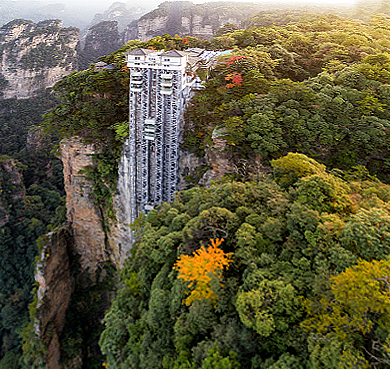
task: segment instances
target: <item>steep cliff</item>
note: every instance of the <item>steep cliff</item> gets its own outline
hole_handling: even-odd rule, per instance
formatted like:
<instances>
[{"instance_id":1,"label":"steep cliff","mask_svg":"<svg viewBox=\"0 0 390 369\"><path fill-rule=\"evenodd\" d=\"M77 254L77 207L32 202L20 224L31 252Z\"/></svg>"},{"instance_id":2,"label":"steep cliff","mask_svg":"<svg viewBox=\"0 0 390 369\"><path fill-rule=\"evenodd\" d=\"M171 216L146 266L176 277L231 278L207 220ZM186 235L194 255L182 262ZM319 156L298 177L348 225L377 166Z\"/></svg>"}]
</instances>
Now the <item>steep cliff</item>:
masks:
<instances>
[{"instance_id":1,"label":"steep cliff","mask_svg":"<svg viewBox=\"0 0 390 369\"><path fill-rule=\"evenodd\" d=\"M71 275L71 257L73 250L73 239L69 225L68 223L59 229L41 238L40 243L40 256L35 277L35 279L39 286L37 293L37 302L35 318L35 332L36 336L42 338L42 343L47 350L45 354L46 368L60 368L61 351L60 338L66 322L66 313L70 303L75 283L74 276Z\"/></svg>"},{"instance_id":2,"label":"steep cliff","mask_svg":"<svg viewBox=\"0 0 390 369\"><path fill-rule=\"evenodd\" d=\"M96 14L92 22L92 26L93 26L103 21L116 21L118 24L118 28L121 33L126 27L129 24L134 20L137 19L147 12L146 8L149 10L148 4L142 4L142 6L129 6L130 3L114 2L105 12Z\"/></svg>"},{"instance_id":3,"label":"steep cliff","mask_svg":"<svg viewBox=\"0 0 390 369\"><path fill-rule=\"evenodd\" d=\"M251 3L242 3L238 6L237 3L223 2L196 4L186 1L178 1L176 2L165 2L160 4L158 8L144 15L137 21L130 23L124 32L123 41L126 42L133 39L138 39L142 41L146 41L155 36L162 35L166 33L173 35L178 34L182 36L192 36L204 39L211 39L214 35L217 29L227 23L232 23L240 26L246 19L251 14L264 8L264 5Z\"/></svg>"},{"instance_id":4,"label":"steep cliff","mask_svg":"<svg viewBox=\"0 0 390 369\"><path fill-rule=\"evenodd\" d=\"M79 31L75 28L62 28L59 20L44 21L36 24L30 21L20 20L14 20L0 28L0 88L3 94L3 98L29 98L38 90L53 86L57 81L77 68L77 56L76 47L78 43Z\"/></svg>"},{"instance_id":5,"label":"steep cliff","mask_svg":"<svg viewBox=\"0 0 390 369\"><path fill-rule=\"evenodd\" d=\"M89 28L87 33L83 39L84 46L82 50L79 54L79 69L87 69L90 64L97 61L98 57L110 54L118 49L122 45L121 41L121 37L118 31L118 21L101 21L101 22Z\"/></svg>"},{"instance_id":6,"label":"steep cliff","mask_svg":"<svg viewBox=\"0 0 390 369\"><path fill-rule=\"evenodd\" d=\"M94 166L92 155L97 152L93 145L87 145L82 142L80 138L74 138L61 141L61 157L64 167L64 176L65 188L67 196L67 216L72 228L76 252L80 255L80 264L82 269L96 271L99 265L109 260L119 267L120 253L120 246L116 241L117 235L116 222L110 221L104 210L96 202L95 196L93 192L93 184L83 172L86 168Z\"/></svg>"},{"instance_id":7,"label":"steep cliff","mask_svg":"<svg viewBox=\"0 0 390 369\"><path fill-rule=\"evenodd\" d=\"M25 359L31 366L36 360L47 369L77 369L85 367L95 367L97 362L100 367L102 359L98 343L102 320L104 313L110 305L116 272L120 263L120 251L117 239L116 223L108 217L96 201L93 184L85 173L86 168L94 166L93 156L99 151L92 145L84 144L80 138L75 137L61 141L60 149L64 170L64 180L66 193L67 221L60 227L40 239L38 243L40 251L35 277L38 286L35 312L32 317L33 328L25 336Z\"/></svg>"}]
</instances>

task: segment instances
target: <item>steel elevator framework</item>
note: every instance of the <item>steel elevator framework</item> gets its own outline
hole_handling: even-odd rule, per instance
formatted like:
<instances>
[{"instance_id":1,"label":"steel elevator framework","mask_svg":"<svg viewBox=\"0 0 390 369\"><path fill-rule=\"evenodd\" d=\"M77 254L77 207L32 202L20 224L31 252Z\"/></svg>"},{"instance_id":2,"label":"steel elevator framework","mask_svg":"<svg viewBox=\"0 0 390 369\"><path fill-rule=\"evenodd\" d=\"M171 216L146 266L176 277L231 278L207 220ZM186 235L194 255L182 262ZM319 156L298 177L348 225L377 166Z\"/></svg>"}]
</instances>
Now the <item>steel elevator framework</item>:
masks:
<instances>
[{"instance_id":1,"label":"steel elevator framework","mask_svg":"<svg viewBox=\"0 0 390 369\"><path fill-rule=\"evenodd\" d=\"M149 211L162 201L171 201L177 184L179 133L185 103L189 98L192 90L202 88L199 78L195 74L196 69L200 67L207 68L211 66L210 59L221 53L196 49L191 49L184 51L171 50L167 52L145 49L136 49L126 53L127 66L130 71L129 113L129 157L127 170L129 175L128 183L130 204L130 219L132 223L140 213Z\"/></svg>"}]
</instances>

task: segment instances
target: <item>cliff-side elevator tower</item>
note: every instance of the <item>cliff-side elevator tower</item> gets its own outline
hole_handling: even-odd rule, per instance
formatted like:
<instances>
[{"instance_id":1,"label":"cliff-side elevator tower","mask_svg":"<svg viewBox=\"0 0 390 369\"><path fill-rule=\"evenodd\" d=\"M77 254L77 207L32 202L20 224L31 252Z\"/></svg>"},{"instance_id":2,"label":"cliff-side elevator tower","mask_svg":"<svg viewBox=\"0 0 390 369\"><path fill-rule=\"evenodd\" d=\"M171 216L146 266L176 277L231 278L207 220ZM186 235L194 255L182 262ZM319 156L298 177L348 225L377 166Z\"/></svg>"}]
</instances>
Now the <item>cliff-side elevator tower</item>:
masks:
<instances>
[{"instance_id":1,"label":"cliff-side elevator tower","mask_svg":"<svg viewBox=\"0 0 390 369\"><path fill-rule=\"evenodd\" d=\"M170 201L176 189L177 175L179 127L185 103L195 82L195 75L191 65L190 53L175 50L164 52L146 49L136 49L127 53L127 65L130 71L129 115L128 166L128 180L131 221L132 223L141 212L149 210L162 201Z\"/></svg>"}]
</instances>

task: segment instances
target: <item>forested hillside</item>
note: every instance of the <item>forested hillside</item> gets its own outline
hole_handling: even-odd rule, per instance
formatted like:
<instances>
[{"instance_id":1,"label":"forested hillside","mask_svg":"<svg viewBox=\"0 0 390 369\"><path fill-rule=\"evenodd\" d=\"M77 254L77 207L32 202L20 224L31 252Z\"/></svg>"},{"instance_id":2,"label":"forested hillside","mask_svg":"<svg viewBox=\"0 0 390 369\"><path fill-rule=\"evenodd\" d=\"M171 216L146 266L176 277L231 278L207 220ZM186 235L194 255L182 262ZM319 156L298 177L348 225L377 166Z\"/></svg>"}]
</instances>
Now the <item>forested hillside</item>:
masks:
<instances>
[{"instance_id":1,"label":"forested hillside","mask_svg":"<svg viewBox=\"0 0 390 369\"><path fill-rule=\"evenodd\" d=\"M388 348L389 318L388 302L389 242L388 244L390 187L373 178L364 179L367 173L357 170L348 173L330 172L328 168L301 154L291 154L272 162L275 180L266 175L257 182L222 182L206 188L193 188L178 195L176 201L151 211L136 227L139 237L121 274L123 285L105 319L106 328L99 340L109 368L348 368L387 368L389 364ZM207 245L213 240L224 240L218 249ZM383 259L381 264L373 261Z\"/></svg>"},{"instance_id":2,"label":"forested hillside","mask_svg":"<svg viewBox=\"0 0 390 369\"><path fill-rule=\"evenodd\" d=\"M240 30L212 39L211 44L218 48L236 47L231 53L222 59L211 73L204 90L197 95L187 111L188 137L186 141L187 145L202 149L209 144L213 131L226 137L232 156L249 159L259 153L264 161L278 157L290 151L300 151L333 167L346 169L358 164L366 166L372 173L376 173L388 181L388 155L389 125L388 92L390 58L388 40L390 22L385 16L374 17L369 24L330 15L317 16L305 14L301 23Z\"/></svg>"},{"instance_id":3,"label":"forested hillside","mask_svg":"<svg viewBox=\"0 0 390 369\"><path fill-rule=\"evenodd\" d=\"M1 351L0 368L17 368L21 353L21 333L28 321L28 304L32 302L32 290L34 278L35 259L38 253L36 242L38 238L60 224L65 220L65 203L61 162L51 154L55 141L54 137L42 138L38 127L42 120L41 116L43 112L54 104L55 98L48 93L42 93L29 100L8 99L0 101L1 112L0 121L0 250L1 254L0 267L0 339Z\"/></svg>"},{"instance_id":4,"label":"forested hillside","mask_svg":"<svg viewBox=\"0 0 390 369\"><path fill-rule=\"evenodd\" d=\"M206 87L193 97L186 111L183 147L200 156L213 150L216 138L225 143L223 155L229 158L231 169L223 179L207 188L195 187L179 194L171 204L164 204L139 219L134 226L136 241L121 273L120 286L112 306L104 318L105 329L99 339L106 368L335 368L387 368L389 364L388 256L389 206L390 201L388 156L389 136L390 20L384 15L374 15L367 22L311 13L293 14L293 24L278 11L265 27L237 30L227 24L209 43L189 37L157 37L147 42L132 41L104 60L115 68L97 71L93 68L69 75L55 86L63 102L47 113L46 130L59 130L62 137L81 136L87 142L95 142L103 151L94 158L97 164L90 177L94 179L96 200L108 208L115 184L114 176L121 145L126 135L126 104L127 76L122 52L133 48L178 49L195 46L232 50L220 58L207 77L200 71ZM195 185L203 170L198 177L186 176L191 185Z\"/></svg>"},{"instance_id":5,"label":"forested hillside","mask_svg":"<svg viewBox=\"0 0 390 369\"><path fill-rule=\"evenodd\" d=\"M32 301L33 260L37 254L36 239L64 221L64 196L60 162L49 153L59 138L79 137L87 144L94 144L99 153L92 155L95 166L88 167L85 174L93 184L93 202L107 217L103 221L104 230L116 218L113 205L119 156L128 131L128 76L123 53L137 47L169 50L199 47L228 50L211 71L198 70L206 86L191 99L185 115L183 150L205 158L206 166L186 178L191 189L178 194L176 200L149 212L133 225L136 241L117 281L113 270L102 268L95 280L78 269L76 256L72 271L77 284L59 342L63 369L76 367L208 369L213 368L373 368L389 368L389 266L390 189L389 147L390 131L390 18L384 14L365 13L360 21L334 15L283 11L258 13L249 18L246 30L227 23L210 42L194 38L164 35L145 42L132 41L102 60L110 66L71 73L55 85L53 94L42 94L34 100L10 100L1 105L0 166L0 245L4 257L0 265L0 318L1 368L44 368L48 343L55 328L48 323L47 337L34 336L36 305L32 304L29 323L26 306ZM230 167L225 176L205 189L196 185L217 154L227 156ZM115 298L102 323L96 318L103 315L101 295L108 300L117 285ZM40 114L48 108L43 127L47 141L39 136ZM224 143L222 153L215 149L216 140ZM107 39L118 39L114 28Z\"/></svg>"}]
</instances>

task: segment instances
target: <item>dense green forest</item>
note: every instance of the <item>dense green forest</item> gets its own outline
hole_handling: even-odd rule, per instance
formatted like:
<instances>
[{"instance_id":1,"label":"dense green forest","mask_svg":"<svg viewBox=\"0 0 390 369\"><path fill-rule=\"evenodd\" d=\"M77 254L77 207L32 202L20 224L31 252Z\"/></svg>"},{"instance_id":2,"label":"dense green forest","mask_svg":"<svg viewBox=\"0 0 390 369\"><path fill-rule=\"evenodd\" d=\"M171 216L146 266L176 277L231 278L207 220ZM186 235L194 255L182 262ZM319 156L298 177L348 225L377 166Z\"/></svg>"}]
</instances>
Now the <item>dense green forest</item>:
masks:
<instances>
[{"instance_id":1,"label":"dense green forest","mask_svg":"<svg viewBox=\"0 0 390 369\"><path fill-rule=\"evenodd\" d=\"M369 23L328 15L303 14L300 22L243 30L234 31L211 39L211 48L234 48L210 73L205 89L195 96L187 110L185 146L201 155L212 146L212 135L216 133L227 142L226 149L233 163L247 162L246 171L236 171L208 189L196 187L180 194L172 204L164 204L139 220L135 228L138 239L121 273L122 287L105 318L105 328L99 341L109 368L370 368L384 368L389 365L387 288L388 224L388 145L390 124L388 107L390 62L388 38L389 20L383 16L372 18ZM105 59L114 69L97 72L92 68L69 76L55 86L64 101L47 114L47 130L60 130L63 137L81 134L87 142L97 142L106 154L96 157L98 165L94 176L96 198L106 205L115 184L113 178L126 130L126 103L127 77L122 52L137 47L184 49L188 46L207 46L207 42L165 35L144 43L133 41ZM223 239L212 259L210 240ZM187 267L180 269L178 260L187 260ZM355 288L347 287L351 279Z\"/></svg>"},{"instance_id":2,"label":"dense green forest","mask_svg":"<svg viewBox=\"0 0 390 369\"><path fill-rule=\"evenodd\" d=\"M31 292L34 280L35 258L37 254L36 239L65 221L65 197L61 161L51 153L56 141L54 137L41 138L39 126L42 121L43 112L54 105L57 100L47 92L42 92L33 98L24 100L8 99L0 101L0 219L0 251L2 256L0 262L0 368L19 368L18 362L21 355L21 334L28 321L28 305L33 299Z\"/></svg>"},{"instance_id":3,"label":"dense green forest","mask_svg":"<svg viewBox=\"0 0 390 369\"><path fill-rule=\"evenodd\" d=\"M27 305L32 301L33 261L37 254L36 239L64 221L64 195L60 162L50 153L58 139L77 135L101 148L101 153L94 156L96 166L86 174L93 180L96 204L105 208L112 218L112 197L115 192L117 165L123 142L127 135L128 109L128 77L123 52L137 47L182 50L188 47L231 49L210 72L204 87L190 102L185 115L184 149L202 156L213 147L213 135L226 142L225 154L237 169L208 188L196 187L198 178L187 178L193 188L178 194L176 200L151 211L133 226L137 239L121 273L116 296L101 325L97 321L93 339L100 330L100 352L84 367L135 368L227 368L387 368L390 364L388 261L390 218L389 160L390 98L390 18L384 14L367 14L360 20L339 17L335 15L280 11L255 13L248 21L247 30L226 24L210 42L193 38L165 35L146 42L131 41L116 52L101 59L114 67L98 71L92 66L84 71L72 73L56 84L53 95L44 93L33 100L1 101L0 144L0 242L3 258L0 264L0 318L1 368L20 368L21 335L28 322ZM85 312L69 310L65 356L69 360L80 351L80 325L89 322ZM42 112L48 109L43 126L47 142L39 134ZM30 364L27 350L23 358L24 367L40 367ZM71 309L86 296L76 295ZM24 345L28 346L30 336L24 334ZM95 290L90 289L97 305Z\"/></svg>"},{"instance_id":4,"label":"dense green forest","mask_svg":"<svg viewBox=\"0 0 390 369\"><path fill-rule=\"evenodd\" d=\"M210 43L216 47L236 47L231 54L225 57L212 72L205 89L198 94L187 111L187 132L191 132L187 139L188 147L204 148L209 144L212 133L215 129L223 133L228 140L232 154L242 158L249 158L259 153L265 161L278 157L290 151L300 151L333 167L347 169L356 164L364 165L373 173L388 181L388 164L387 159L389 115L387 95L389 78L388 28L390 24L386 17L376 17L369 23L336 17L331 15L311 15L307 22L240 30L213 39Z\"/></svg>"},{"instance_id":5,"label":"dense green forest","mask_svg":"<svg viewBox=\"0 0 390 369\"><path fill-rule=\"evenodd\" d=\"M101 337L100 343L110 368L352 368L387 368L390 364L388 353L389 313L388 296L389 248L388 235L390 224L389 210L390 188L358 168L348 173L335 172L302 154L291 154L272 162L275 176L264 176L257 182L223 181L208 188L194 188L179 194L174 202L151 211L136 227L139 237L121 273L123 285L105 319L106 328ZM232 262L222 271L215 262L210 269L205 267L211 260L216 261L218 256L199 253L200 247L222 237L221 249L225 255L231 254ZM197 253L202 257L186 259L193 287L181 279L174 267L179 257ZM344 279L353 277L355 284L348 296ZM197 290L212 290L211 295L199 293L189 301L187 295ZM202 283L202 276L207 270L211 273L208 283ZM378 271L373 260L383 260L381 267Z\"/></svg>"},{"instance_id":6,"label":"dense green forest","mask_svg":"<svg viewBox=\"0 0 390 369\"><path fill-rule=\"evenodd\" d=\"M388 39L389 19L381 14L365 22L329 15L303 14L301 19L291 23L234 31L211 39L211 47L221 49L234 48L230 54L222 58L210 73L205 88L195 96L187 110L185 146L201 155L213 146L212 135L227 141L226 151L237 166L244 160L248 165L207 188L196 187L179 194L175 201L152 211L135 226L137 240L121 273L122 287L104 321L106 326L99 342L109 368L385 368L389 365L388 271L389 183L388 155L390 123L388 93L390 57ZM210 243L224 238L217 253ZM180 270L179 261L187 262Z\"/></svg>"}]
</instances>

